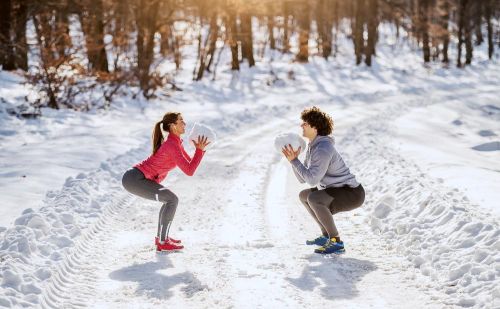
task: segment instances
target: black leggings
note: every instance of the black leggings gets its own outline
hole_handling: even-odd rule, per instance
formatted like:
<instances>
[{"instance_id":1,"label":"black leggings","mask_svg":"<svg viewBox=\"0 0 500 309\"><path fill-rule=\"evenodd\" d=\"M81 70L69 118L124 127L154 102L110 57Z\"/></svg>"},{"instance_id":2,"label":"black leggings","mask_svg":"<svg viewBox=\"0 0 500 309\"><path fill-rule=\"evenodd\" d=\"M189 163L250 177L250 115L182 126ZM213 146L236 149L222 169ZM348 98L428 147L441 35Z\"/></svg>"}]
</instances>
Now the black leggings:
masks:
<instances>
[{"instance_id":1,"label":"black leggings","mask_svg":"<svg viewBox=\"0 0 500 309\"><path fill-rule=\"evenodd\" d=\"M146 178L140 170L136 168L128 169L123 176L122 181L123 187L129 192L135 195L151 200L155 200L163 203L159 213L158 230L157 235L161 242L167 239L170 226L174 217L178 203L178 198L172 191L153 181Z\"/></svg>"},{"instance_id":2,"label":"black leggings","mask_svg":"<svg viewBox=\"0 0 500 309\"><path fill-rule=\"evenodd\" d=\"M365 197L365 192L363 187L360 184L357 188L352 188L347 186L335 188L333 187L323 190L319 190L316 188L312 188L301 191L299 195L300 200L317 223L319 225L323 235L331 237L338 237L339 233L335 225L332 215L344 211L349 211L359 207L363 204Z\"/></svg>"}]
</instances>

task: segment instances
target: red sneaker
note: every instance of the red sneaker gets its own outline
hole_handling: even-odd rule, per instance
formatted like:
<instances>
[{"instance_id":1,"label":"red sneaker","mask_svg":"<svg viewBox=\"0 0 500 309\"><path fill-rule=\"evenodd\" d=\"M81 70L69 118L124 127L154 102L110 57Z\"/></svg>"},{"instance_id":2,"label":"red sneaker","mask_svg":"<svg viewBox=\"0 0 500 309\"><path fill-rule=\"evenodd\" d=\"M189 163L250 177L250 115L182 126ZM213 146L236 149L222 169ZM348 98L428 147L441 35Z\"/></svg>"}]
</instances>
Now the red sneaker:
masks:
<instances>
[{"instance_id":1,"label":"red sneaker","mask_svg":"<svg viewBox=\"0 0 500 309\"><path fill-rule=\"evenodd\" d=\"M168 237L167 239L167 243L168 242L176 244L179 244L183 241L179 240L178 240ZM155 245L157 245L161 242L159 242L159 238L157 237L155 237Z\"/></svg>"},{"instance_id":2,"label":"red sneaker","mask_svg":"<svg viewBox=\"0 0 500 309\"><path fill-rule=\"evenodd\" d=\"M156 250L157 252L164 251L174 251L179 250L185 248L183 247L185 246L176 244L169 242L165 242L164 244L158 243L156 246Z\"/></svg>"},{"instance_id":3,"label":"red sneaker","mask_svg":"<svg viewBox=\"0 0 500 309\"><path fill-rule=\"evenodd\" d=\"M168 237L167 240L168 242L176 244L179 244L183 241L175 239Z\"/></svg>"}]
</instances>

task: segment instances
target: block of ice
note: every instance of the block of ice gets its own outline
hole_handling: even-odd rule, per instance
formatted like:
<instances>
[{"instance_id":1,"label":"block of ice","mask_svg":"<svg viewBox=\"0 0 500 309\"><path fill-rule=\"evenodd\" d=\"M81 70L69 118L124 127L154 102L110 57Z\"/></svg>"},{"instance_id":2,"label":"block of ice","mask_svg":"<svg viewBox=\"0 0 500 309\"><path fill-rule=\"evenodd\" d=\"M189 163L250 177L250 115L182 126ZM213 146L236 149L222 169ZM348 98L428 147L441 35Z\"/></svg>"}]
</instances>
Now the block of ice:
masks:
<instances>
[{"instance_id":1,"label":"block of ice","mask_svg":"<svg viewBox=\"0 0 500 309\"><path fill-rule=\"evenodd\" d=\"M281 153L282 152L282 148L290 144L294 150L297 150L300 145L302 153L305 150L306 146L306 144L303 138L299 135L295 133L282 133L278 135L277 135L274 142L275 147L277 151Z\"/></svg>"},{"instance_id":2,"label":"block of ice","mask_svg":"<svg viewBox=\"0 0 500 309\"><path fill-rule=\"evenodd\" d=\"M192 128L189 134L188 139L190 143L194 145L193 140L197 141L198 136L203 136L207 137L207 138L210 143L205 149L209 148L210 147L215 143L216 139L216 135L213 129L208 126L199 123L195 123Z\"/></svg>"}]
</instances>

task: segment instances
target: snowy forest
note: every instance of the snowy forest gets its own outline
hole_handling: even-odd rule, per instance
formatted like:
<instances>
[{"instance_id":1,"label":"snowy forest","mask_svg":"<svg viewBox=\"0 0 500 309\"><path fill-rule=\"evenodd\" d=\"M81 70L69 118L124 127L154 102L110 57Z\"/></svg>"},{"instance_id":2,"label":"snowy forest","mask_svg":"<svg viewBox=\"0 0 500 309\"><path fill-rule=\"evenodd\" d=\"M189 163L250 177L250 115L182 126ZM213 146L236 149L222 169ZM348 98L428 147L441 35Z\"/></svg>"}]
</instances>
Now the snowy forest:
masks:
<instances>
[{"instance_id":1,"label":"snowy forest","mask_svg":"<svg viewBox=\"0 0 500 309\"><path fill-rule=\"evenodd\" d=\"M162 62L174 63L177 70L182 66L186 53L183 46L196 44L196 64L188 69L193 70L193 79L216 78L217 69L228 64L220 62L220 54L225 48L231 52L230 70L240 70L240 64L245 61L250 68L255 65L255 59L265 57L265 49L294 54L294 61L306 63L310 56L318 55L326 59L335 58L338 51L338 36L345 33L355 46L352 59L357 65L364 64L371 66L373 57L377 54L378 28L379 24L388 24L395 29L393 36L398 39L402 30L415 50L422 50L422 63L436 62L459 67L471 65L476 47L486 43L490 59L500 44L498 22L499 4L493 0L472 1L468 0L379 0L255 1L209 0L205 1L129 0L118 1L102 0L73 1L69 0L33 1L5 0L0 5L0 64L4 70L24 70L32 84L37 86L42 94L31 102L35 107L46 106L57 109L63 106L76 109L89 108L92 103L75 106L74 99L78 94L102 84L107 85L100 100L108 104L119 90L126 85L137 85L145 98L153 97L157 89L168 85L175 89L172 73L158 70Z\"/></svg>"},{"instance_id":2,"label":"snowy forest","mask_svg":"<svg viewBox=\"0 0 500 309\"><path fill-rule=\"evenodd\" d=\"M0 9L0 308L209 308L302 308L421 309L500 308L500 1L489 0L277 0L273 1L205 0L1 0Z\"/></svg>"}]
</instances>

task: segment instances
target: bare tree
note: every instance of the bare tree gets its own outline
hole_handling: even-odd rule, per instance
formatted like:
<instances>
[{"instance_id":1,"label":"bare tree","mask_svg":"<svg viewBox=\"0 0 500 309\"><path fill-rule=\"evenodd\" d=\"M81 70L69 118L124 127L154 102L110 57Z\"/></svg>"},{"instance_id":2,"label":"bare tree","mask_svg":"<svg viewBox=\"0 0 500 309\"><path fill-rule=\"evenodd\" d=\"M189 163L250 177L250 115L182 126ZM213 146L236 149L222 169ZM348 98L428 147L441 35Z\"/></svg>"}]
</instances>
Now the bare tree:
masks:
<instances>
[{"instance_id":1,"label":"bare tree","mask_svg":"<svg viewBox=\"0 0 500 309\"><path fill-rule=\"evenodd\" d=\"M326 59L331 55L332 51L332 19L328 13L332 8L332 0L319 0L317 4L316 11L316 18L318 33L320 40L320 48L322 56Z\"/></svg>"},{"instance_id":2,"label":"bare tree","mask_svg":"<svg viewBox=\"0 0 500 309\"><path fill-rule=\"evenodd\" d=\"M424 62L430 62L430 49L429 26L429 0L420 0L418 3L418 28L419 34L422 39L422 43Z\"/></svg>"},{"instance_id":3,"label":"bare tree","mask_svg":"<svg viewBox=\"0 0 500 309\"><path fill-rule=\"evenodd\" d=\"M248 60L249 67L255 66L255 62L253 52L253 42L252 27L252 23L251 16L247 13L241 13L240 16L241 33L240 31L241 42L242 58Z\"/></svg>"},{"instance_id":4,"label":"bare tree","mask_svg":"<svg viewBox=\"0 0 500 309\"><path fill-rule=\"evenodd\" d=\"M236 12L234 7L228 7L227 12L227 18L226 27L228 44L230 47L232 59L231 64L231 70L240 70L239 61L239 47L237 37L237 29L236 16Z\"/></svg>"},{"instance_id":5,"label":"bare tree","mask_svg":"<svg viewBox=\"0 0 500 309\"><path fill-rule=\"evenodd\" d=\"M276 41L274 35L274 29L275 25L274 18L274 8L272 4L273 3L268 3L267 9L268 9L267 21L267 25L270 47L272 50L276 49Z\"/></svg>"},{"instance_id":6,"label":"bare tree","mask_svg":"<svg viewBox=\"0 0 500 309\"><path fill-rule=\"evenodd\" d=\"M151 73L150 71L153 60L154 36L157 29L157 18L160 5L159 0L138 0L135 7L137 35L136 45L137 49L137 74L142 92L145 98L150 98L153 94L155 87L154 83L151 83Z\"/></svg>"},{"instance_id":7,"label":"bare tree","mask_svg":"<svg viewBox=\"0 0 500 309\"><path fill-rule=\"evenodd\" d=\"M28 5L26 1L15 1L13 10L15 18L14 19L14 26L13 41L15 52L15 64L17 68L27 71L28 69L28 48L26 36L26 26L28 19Z\"/></svg>"},{"instance_id":8,"label":"bare tree","mask_svg":"<svg viewBox=\"0 0 500 309\"><path fill-rule=\"evenodd\" d=\"M86 45L90 69L92 70L99 71L108 72L109 70L104 41L104 15L103 0L85 0L83 3L80 15L82 25L82 29L85 35Z\"/></svg>"},{"instance_id":9,"label":"bare tree","mask_svg":"<svg viewBox=\"0 0 500 309\"><path fill-rule=\"evenodd\" d=\"M296 9L299 32L299 49L295 59L299 62L308 62L309 54L309 50L308 43L309 45L310 25L311 21L310 16L310 6L308 2L304 2L306 3L301 3L297 5Z\"/></svg>"},{"instance_id":10,"label":"bare tree","mask_svg":"<svg viewBox=\"0 0 500 309\"><path fill-rule=\"evenodd\" d=\"M287 53L289 52L290 48L289 38L289 34L290 30L289 31L290 15L290 7L288 3L288 1L284 1L283 4L283 13L284 17L283 26L283 37L282 48L282 52Z\"/></svg>"},{"instance_id":11,"label":"bare tree","mask_svg":"<svg viewBox=\"0 0 500 309\"><path fill-rule=\"evenodd\" d=\"M209 71L209 68L212 64L216 47L216 44L218 37L217 12L216 14L215 10L210 18L210 25L209 32L202 47L201 42L201 35L199 41L199 64L195 80L201 80L205 71Z\"/></svg>"},{"instance_id":12,"label":"bare tree","mask_svg":"<svg viewBox=\"0 0 500 309\"><path fill-rule=\"evenodd\" d=\"M469 13L471 9L472 0L458 0L458 35L457 33L458 40L458 44L457 67L462 67L462 47L465 43L466 57L465 64L470 64L472 57L472 28Z\"/></svg>"},{"instance_id":13,"label":"bare tree","mask_svg":"<svg viewBox=\"0 0 500 309\"><path fill-rule=\"evenodd\" d=\"M439 29L440 37L442 45L442 62L447 63L449 62L448 54L448 50L450 39L450 33L448 29L449 25L450 11L450 7L449 0L439 0L438 4L439 24Z\"/></svg>"},{"instance_id":14,"label":"bare tree","mask_svg":"<svg viewBox=\"0 0 500 309\"><path fill-rule=\"evenodd\" d=\"M10 0L2 0L0 3L0 63L4 70L12 70L16 69L14 58L14 52L13 45L11 40L12 18L12 4Z\"/></svg>"},{"instance_id":15,"label":"bare tree","mask_svg":"<svg viewBox=\"0 0 500 309\"><path fill-rule=\"evenodd\" d=\"M482 26L483 8L483 1L475 1L473 5L474 7L474 22L473 20L476 38L475 44L478 46L482 44L484 40L483 38L481 26Z\"/></svg>"},{"instance_id":16,"label":"bare tree","mask_svg":"<svg viewBox=\"0 0 500 309\"><path fill-rule=\"evenodd\" d=\"M487 27L488 47L488 51L489 59L492 59L494 49L493 36L493 28L491 19L492 19L494 3L494 0L487 0L485 3L485 18L487 23Z\"/></svg>"},{"instance_id":17,"label":"bare tree","mask_svg":"<svg viewBox=\"0 0 500 309\"><path fill-rule=\"evenodd\" d=\"M38 6L35 11L33 17L34 26L39 49L39 62L35 67L33 71L28 74L28 79L39 89L40 99L35 102L35 106L47 106L51 108L58 109L63 106L76 109L81 108L74 105L73 99L78 93L84 89L84 85L78 86L80 78L84 71L79 62L69 51L69 36L68 31L67 16L56 16L61 14L56 9L60 9L64 11L64 7L58 7L62 3L57 3L55 7L49 6Z\"/></svg>"},{"instance_id":18,"label":"bare tree","mask_svg":"<svg viewBox=\"0 0 500 309\"><path fill-rule=\"evenodd\" d=\"M365 54L365 63L367 66L371 66L372 58L375 54L375 47L377 40L378 16L378 0L368 0L367 25L367 30L368 38L367 36L366 46L364 50Z\"/></svg>"},{"instance_id":19,"label":"bare tree","mask_svg":"<svg viewBox=\"0 0 500 309\"><path fill-rule=\"evenodd\" d=\"M364 0L357 0L352 2L353 9L354 13L354 17L351 22L352 33L352 37L354 45L355 59L356 65L358 65L362 62L362 58L364 46L364 40L363 36L364 30L364 16L363 12L364 4Z\"/></svg>"},{"instance_id":20,"label":"bare tree","mask_svg":"<svg viewBox=\"0 0 500 309\"><path fill-rule=\"evenodd\" d=\"M207 51L208 63L206 69L209 73L210 72L212 64L214 63L216 47L217 42L219 35L219 27L217 23L217 14L214 12L212 16L211 21L210 28L211 26L211 32L209 46L208 53Z\"/></svg>"}]
</instances>

